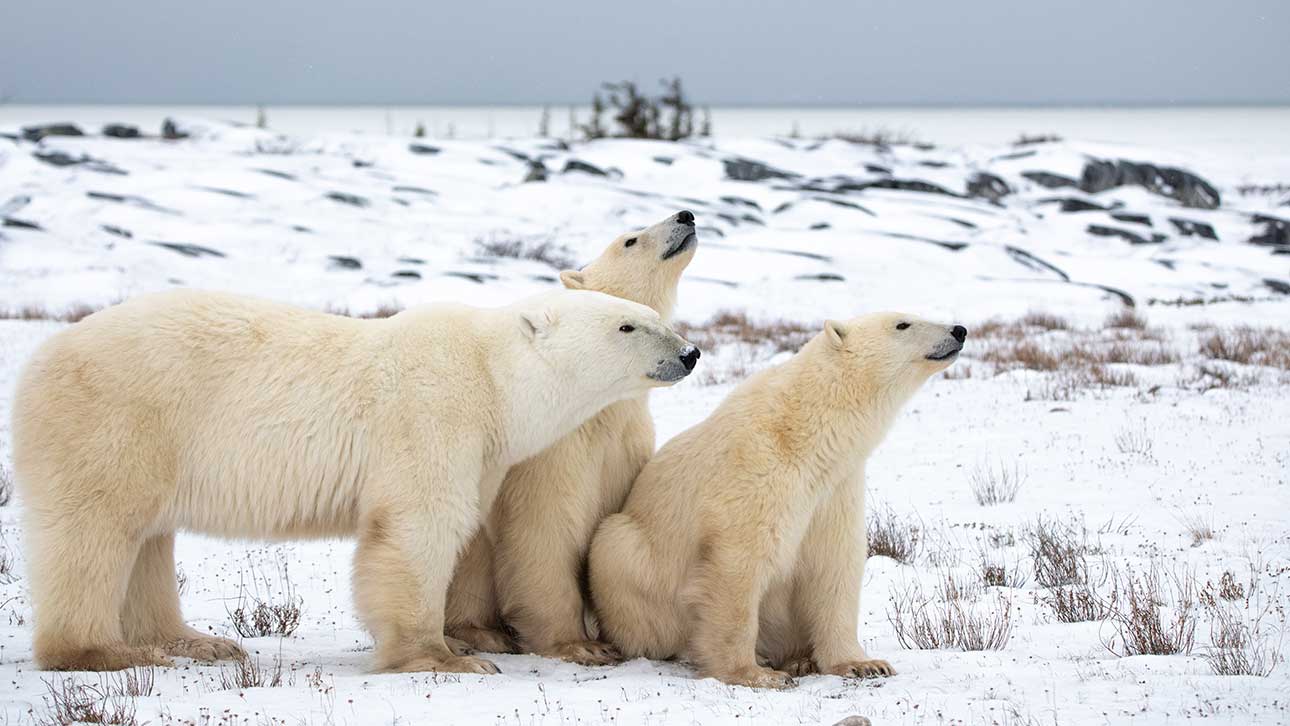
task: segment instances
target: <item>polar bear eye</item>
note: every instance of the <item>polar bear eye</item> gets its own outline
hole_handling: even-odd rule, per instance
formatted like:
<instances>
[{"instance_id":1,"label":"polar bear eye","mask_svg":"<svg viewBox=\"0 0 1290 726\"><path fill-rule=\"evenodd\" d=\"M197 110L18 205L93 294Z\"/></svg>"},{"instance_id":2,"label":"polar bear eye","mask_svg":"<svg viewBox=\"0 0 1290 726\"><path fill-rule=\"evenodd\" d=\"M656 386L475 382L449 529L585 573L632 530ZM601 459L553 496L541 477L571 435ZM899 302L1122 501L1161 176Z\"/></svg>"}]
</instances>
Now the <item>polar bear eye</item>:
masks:
<instances>
[{"instance_id":1,"label":"polar bear eye","mask_svg":"<svg viewBox=\"0 0 1290 726\"><path fill-rule=\"evenodd\" d=\"M901 322L896 325L896 330L904 330L910 327L910 323L906 322Z\"/></svg>"},{"instance_id":2,"label":"polar bear eye","mask_svg":"<svg viewBox=\"0 0 1290 726\"><path fill-rule=\"evenodd\" d=\"M620 326L619 331L625 333L630 333L634 331L635 327L626 323L625 325Z\"/></svg>"},{"instance_id":3,"label":"polar bear eye","mask_svg":"<svg viewBox=\"0 0 1290 726\"><path fill-rule=\"evenodd\" d=\"M637 238L633 237L625 241L625 247L631 247L637 242Z\"/></svg>"}]
</instances>

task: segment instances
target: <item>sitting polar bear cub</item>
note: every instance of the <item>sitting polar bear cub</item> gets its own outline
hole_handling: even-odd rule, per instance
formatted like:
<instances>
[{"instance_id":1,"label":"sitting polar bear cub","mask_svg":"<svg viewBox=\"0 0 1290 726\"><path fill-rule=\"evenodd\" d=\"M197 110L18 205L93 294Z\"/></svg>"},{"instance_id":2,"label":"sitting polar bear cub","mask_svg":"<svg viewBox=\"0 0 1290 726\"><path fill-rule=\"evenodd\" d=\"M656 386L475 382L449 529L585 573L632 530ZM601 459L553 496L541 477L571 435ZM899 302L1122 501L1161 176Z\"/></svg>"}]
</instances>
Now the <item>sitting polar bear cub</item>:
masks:
<instances>
[{"instance_id":1,"label":"sitting polar bear cub","mask_svg":"<svg viewBox=\"0 0 1290 726\"><path fill-rule=\"evenodd\" d=\"M967 330L925 322L902 314L879 314L831 323L788 362L757 374L738 387L709 418L665 444L636 479L623 512L606 519L597 531L590 553L590 585L603 635L629 657L687 657L705 674L735 685L785 688L792 676L816 672L857 676L893 673L886 661L870 659L857 640L860 586L866 555L863 472L865 460L881 440L903 403L933 374L946 368L960 352Z\"/></svg>"},{"instance_id":2,"label":"sitting polar bear cub","mask_svg":"<svg viewBox=\"0 0 1290 726\"><path fill-rule=\"evenodd\" d=\"M685 377L698 353L645 306L593 292L558 291L492 310L445 304L412 309L385 320L356 320L233 295L178 291L145 296L97 313L49 339L34 356L20 379L14 407L14 463L24 506L38 666L48 669L104 670L170 662L168 656L212 659L244 656L236 643L202 634L182 622L173 563L174 532L180 529L227 537L282 538L359 535L353 586L360 615L375 637L378 670L497 672L492 662L451 652L444 638L445 595L458 553L479 524L509 466L539 452L606 406Z\"/></svg>"}]
</instances>

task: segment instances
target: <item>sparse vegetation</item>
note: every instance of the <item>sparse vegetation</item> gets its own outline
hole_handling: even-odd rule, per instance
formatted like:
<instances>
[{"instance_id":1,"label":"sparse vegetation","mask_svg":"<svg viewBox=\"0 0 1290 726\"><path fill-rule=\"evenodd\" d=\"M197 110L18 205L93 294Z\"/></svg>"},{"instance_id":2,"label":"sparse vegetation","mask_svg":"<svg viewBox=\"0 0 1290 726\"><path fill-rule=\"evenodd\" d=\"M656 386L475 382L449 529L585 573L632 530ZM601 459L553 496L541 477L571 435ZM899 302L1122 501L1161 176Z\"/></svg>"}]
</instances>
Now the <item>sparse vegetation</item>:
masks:
<instances>
[{"instance_id":1,"label":"sparse vegetation","mask_svg":"<svg viewBox=\"0 0 1290 726\"><path fill-rule=\"evenodd\" d=\"M1197 547L1215 538L1212 520L1200 511L1180 516L1180 520L1191 540L1191 547Z\"/></svg>"},{"instance_id":2,"label":"sparse vegetation","mask_svg":"<svg viewBox=\"0 0 1290 726\"><path fill-rule=\"evenodd\" d=\"M1022 146L1060 142L1064 139L1059 135L1055 134L1030 134L1022 133L1013 143L1014 146Z\"/></svg>"},{"instance_id":3,"label":"sparse vegetation","mask_svg":"<svg viewBox=\"0 0 1290 726\"><path fill-rule=\"evenodd\" d=\"M280 658L275 657L272 666L266 667L261 665L259 659L247 657L237 661L231 666L221 666L219 674L220 687L224 690L235 690L266 687L277 687L283 685L283 664Z\"/></svg>"},{"instance_id":4,"label":"sparse vegetation","mask_svg":"<svg viewBox=\"0 0 1290 726\"><path fill-rule=\"evenodd\" d=\"M1126 427L1117 432L1114 439L1117 449L1123 454L1136 455L1146 457L1151 455L1153 447L1153 439L1150 433L1146 430L1145 424L1136 428Z\"/></svg>"},{"instance_id":5,"label":"sparse vegetation","mask_svg":"<svg viewBox=\"0 0 1290 726\"><path fill-rule=\"evenodd\" d=\"M704 322L699 324L679 322L674 325L675 330L702 350L713 350L723 345L738 343L754 346L767 346L773 353L786 352L796 352L818 332L818 328L798 322L781 319L773 320L753 320L744 311L723 310Z\"/></svg>"},{"instance_id":6,"label":"sparse vegetation","mask_svg":"<svg viewBox=\"0 0 1290 726\"><path fill-rule=\"evenodd\" d=\"M1007 587L1018 588L1024 586L1028 580L1022 563L1019 559L1009 562L1007 558L1000 553L982 549L979 554L979 573L982 583L988 587Z\"/></svg>"},{"instance_id":7,"label":"sparse vegetation","mask_svg":"<svg viewBox=\"0 0 1290 726\"><path fill-rule=\"evenodd\" d=\"M695 135L694 108L686 97L680 77L662 79L663 91L659 96L649 96L642 93L635 83L628 81L603 84L602 88L607 95L609 106L599 92L593 96L591 118L581 128L584 138L595 139L610 136L628 138L676 141ZM612 134L602 121L601 116L609 110L618 129ZM710 135L711 122L705 111L704 130Z\"/></svg>"},{"instance_id":8,"label":"sparse vegetation","mask_svg":"<svg viewBox=\"0 0 1290 726\"><path fill-rule=\"evenodd\" d=\"M897 146L912 146L923 149L929 149L934 148L932 144L922 141L911 131L878 127L871 129L863 129L856 131L837 130L826 137L854 144L872 146L882 150Z\"/></svg>"},{"instance_id":9,"label":"sparse vegetation","mask_svg":"<svg viewBox=\"0 0 1290 726\"><path fill-rule=\"evenodd\" d=\"M13 478L9 470L4 464L0 464L0 507L8 505L12 498L14 491L14 485Z\"/></svg>"},{"instance_id":10,"label":"sparse vegetation","mask_svg":"<svg viewBox=\"0 0 1290 726\"><path fill-rule=\"evenodd\" d=\"M925 594L920 584L912 583L894 597L888 611L888 618L902 647L909 649L956 649L966 651L999 650L1007 645L1013 625L1011 601L999 593L992 597L981 597L980 587L973 581L959 579L945 571L932 595Z\"/></svg>"},{"instance_id":11,"label":"sparse vegetation","mask_svg":"<svg viewBox=\"0 0 1290 726\"><path fill-rule=\"evenodd\" d=\"M391 317L403 311L403 308L393 303L382 303L376 308L372 310L357 313L350 311L347 307L339 306L328 306L324 311L331 314L362 319L382 319Z\"/></svg>"},{"instance_id":12,"label":"sparse vegetation","mask_svg":"<svg viewBox=\"0 0 1290 726\"><path fill-rule=\"evenodd\" d=\"M557 270L573 269L577 267L577 261L573 251L547 237L525 237L499 233L494 233L485 238L477 238L475 242L476 248L482 254L495 257L534 260Z\"/></svg>"},{"instance_id":13,"label":"sparse vegetation","mask_svg":"<svg viewBox=\"0 0 1290 726\"><path fill-rule=\"evenodd\" d=\"M1010 467L1000 460L997 467L988 462L980 462L969 476L969 484L974 497L979 505L988 506L1013 502L1027 477L1018 463Z\"/></svg>"},{"instance_id":14,"label":"sparse vegetation","mask_svg":"<svg viewBox=\"0 0 1290 726\"><path fill-rule=\"evenodd\" d=\"M8 308L0 309L0 320L51 321L70 323L76 323L101 309L84 304L76 304L60 310L52 310L48 308L31 305L18 308Z\"/></svg>"},{"instance_id":15,"label":"sparse vegetation","mask_svg":"<svg viewBox=\"0 0 1290 726\"><path fill-rule=\"evenodd\" d=\"M866 521L867 529L868 555L889 557L904 564L912 563L918 552L920 541L920 527L911 520L897 515L889 506L871 507Z\"/></svg>"},{"instance_id":16,"label":"sparse vegetation","mask_svg":"<svg viewBox=\"0 0 1290 726\"><path fill-rule=\"evenodd\" d=\"M1115 634L1103 644L1110 650L1122 656L1143 655L1169 655L1192 652L1198 618L1196 581L1193 574L1186 572L1167 573L1159 563L1153 560L1142 574L1129 570L1123 574L1113 573L1117 594L1111 618Z\"/></svg>"},{"instance_id":17,"label":"sparse vegetation","mask_svg":"<svg viewBox=\"0 0 1290 726\"><path fill-rule=\"evenodd\" d=\"M273 635L289 637L298 629L301 620L303 599L297 595L290 578L286 562L280 559L277 564L276 583L252 564L248 585L245 575L240 584L236 606L228 612L233 628L243 638L267 637Z\"/></svg>"},{"instance_id":18,"label":"sparse vegetation","mask_svg":"<svg viewBox=\"0 0 1290 726\"><path fill-rule=\"evenodd\" d=\"M64 677L44 682L48 693L44 699L47 709L46 713L35 716L35 723L39 726L69 726L73 724L111 724L121 726L134 726L138 724L135 705L131 699L112 692L102 685L82 684L68 677Z\"/></svg>"},{"instance_id":19,"label":"sparse vegetation","mask_svg":"<svg viewBox=\"0 0 1290 726\"><path fill-rule=\"evenodd\" d=\"M1090 581L1090 567L1089 558L1093 550L1088 541L1088 533L1082 522L1065 523L1056 518L1048 519L1041 516L1025 533L1036 580L1042 587L1053 587L1086 583Z\"/></svg>"},{"instance_id":20,"label":"sparse vegetation","mask_svg":"<svg viewBox=\"0 0 1290 726\"><path fill-rule=\"evenodd\" d=\"M1248 365L1264 366L1290 371L1290 331L1267 328L1257 328L1244 326L1222 329L1216 329L1200 336L1200 354L1207 358Z\"/></svg>"},{"instance_id":21,"label":"sparse vegetation","mask_svg":"<svg viewBox=\"0 0 1290 726\"><path fill-rule=\"evenodd\" d=\"M1105 327L1113 329L1144 330L1148 327L1145 317L1139 315L1131 308L1124 307L1107 317L1104 323Z\"/></svg>"}]
</instances>

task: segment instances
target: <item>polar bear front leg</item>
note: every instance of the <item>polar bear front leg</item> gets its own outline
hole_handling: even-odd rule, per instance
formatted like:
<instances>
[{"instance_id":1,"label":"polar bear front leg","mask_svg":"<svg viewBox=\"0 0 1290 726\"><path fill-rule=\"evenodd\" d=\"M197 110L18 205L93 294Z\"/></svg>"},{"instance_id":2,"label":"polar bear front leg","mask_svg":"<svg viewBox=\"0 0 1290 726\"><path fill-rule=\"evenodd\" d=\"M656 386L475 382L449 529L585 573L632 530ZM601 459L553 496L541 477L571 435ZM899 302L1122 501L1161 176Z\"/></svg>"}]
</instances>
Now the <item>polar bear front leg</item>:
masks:
<instances>
[{"instance_id":1,"label":"polar bear front leg","mask_svg":"<svg viewBox=\"0 0 1290 726\"><path fill-rule=\"evenodd\" d=\"M855 478L840 484L831 497L818 507L802 545L799 568L795 574L794 609L813 646L812 660L819 673L850 677L891 676L895 672L887 661L869 658L858 640L858 627L861 585L867 553L863 508L863 473Z\"/></svg>"},{"instance_id":2,"label":"polar bear front leg","mask_svg":"<svg viewBox=\"0 0 1290 726\"><path fill-rule=\"evenodd\" d=\"M479 477L438 478L403 485L390 491L416 500L393 502L401 497L387 498L387 505L372 509L362 518L354 570L355 600L360 616L376 640L376 670L388 672L433 671L490 674L500 672L492 662L469 655L455 655L446 642L444 630L446 598L457 557L478 524L477 491Z\"/></svg>"}]
</instances>

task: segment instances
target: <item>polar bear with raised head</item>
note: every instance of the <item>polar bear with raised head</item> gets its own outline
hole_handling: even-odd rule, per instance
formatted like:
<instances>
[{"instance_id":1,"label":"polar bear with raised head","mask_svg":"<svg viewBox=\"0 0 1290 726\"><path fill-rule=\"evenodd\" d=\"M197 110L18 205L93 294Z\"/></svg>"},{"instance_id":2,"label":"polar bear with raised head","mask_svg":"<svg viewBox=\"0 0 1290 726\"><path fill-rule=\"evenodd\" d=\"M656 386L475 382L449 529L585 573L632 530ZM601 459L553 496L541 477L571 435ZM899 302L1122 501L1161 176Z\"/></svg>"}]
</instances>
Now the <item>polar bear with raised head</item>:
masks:
<instances>
[{"instance_id":1,"label":"polar bear with raised head","mask_svg":"<svg viewBox=\"0 0 1290 726\"><path fill-rule=\"evenodd\" d=\"M449 634L482 651L524 650L589 665L605 665L619 659L616 650L587 633L583 592L587 551L596 525L606 516L619 510L633 481L656 448L647 392L611 405L545 451L513 468L505 479L491 515L462 558L450 590L448 610ZM620 235L597 258L578 271L564 271L560 278L568 289L594 290L650 306L667 322L671 319L680 278L698 245L694 214L683 210L651 226ZM520 641L513 644L501 621Z\"/></svg>"},{"instance_id":2,"label":"polar bear with raised head","mask_svg":"<svg viewBox=\"0 0 1290 726\"><path fill-rule=\"evenodd\" d=\"M609 404L679 380L692 368L698 353L645 306L593 292L558 291L492 310L444 304L411 309L384 320L356 320L233 295L188 290L144 296L99 312L55 335L39 349L20 377L13 413L15 474L23 497L37 664L44 669L103 670L170 662L171 656L213 659L244 656L237 644L200 633L182 622L172 559L176 530L234 538L286 539L358 535L353 580L359 615L376 639L375 667L384 671L497 672L492 662L451 651L444 638L444 601L454 565L511 466L549 446Z\"/></svg>"},{"instance_id":3,"label":"polar bear with raised head","mask_svg":"<svg viewBox=\"0 0 1290 726\"><path fill-rule=\"evenodd\" d=\"M759 687L786 687L794 675L813 673L860 676L892 673L887 662L871 658L857 641L860 589L865 561L864 465L903 405L929 377L953 362L966 338L965 328L931 323L904 314L886 313L829 323L793 359L755 375L735 389L708 418L665 444L638 476L622 512L606 519L595 534L590 554L590 585L603 636L629 657L689 658L703 674L731 684Z\"/></svg>"}]
</instances>

